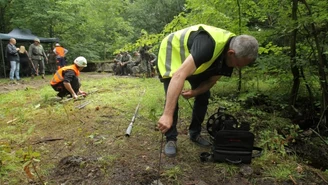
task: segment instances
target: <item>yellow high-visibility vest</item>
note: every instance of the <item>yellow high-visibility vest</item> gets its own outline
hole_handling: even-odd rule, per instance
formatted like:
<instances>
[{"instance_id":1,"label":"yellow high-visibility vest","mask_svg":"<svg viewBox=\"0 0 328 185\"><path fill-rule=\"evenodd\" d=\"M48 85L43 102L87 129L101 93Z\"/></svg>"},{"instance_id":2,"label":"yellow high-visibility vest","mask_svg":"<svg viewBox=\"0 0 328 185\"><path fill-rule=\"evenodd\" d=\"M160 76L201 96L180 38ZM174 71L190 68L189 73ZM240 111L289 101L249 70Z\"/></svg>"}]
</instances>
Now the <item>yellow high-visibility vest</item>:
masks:
<instances>
[{"instance_id":1,"label":"yellow high-visibility vest","mask_svg":"<svg viewBox=\"0 0 328 185\"><path fill-rule=\"evenodd\" d=\"M209 33L215 42L215 46L214 50L213 55L210 60L204 63L196 69L193 75L199 74L203 72L210 67L213 62L219 57L223 50L227 41L232 37L236 35L226 30L202 24L198 25L195 25L172 33L164 38L160 46L158 58L158 65L159 71L163 79L164 78L170 78L174 74L184 61L190 54L187 46L187 42L190 35L192 31L204 30Z\"/></svg>"}]
</instances>

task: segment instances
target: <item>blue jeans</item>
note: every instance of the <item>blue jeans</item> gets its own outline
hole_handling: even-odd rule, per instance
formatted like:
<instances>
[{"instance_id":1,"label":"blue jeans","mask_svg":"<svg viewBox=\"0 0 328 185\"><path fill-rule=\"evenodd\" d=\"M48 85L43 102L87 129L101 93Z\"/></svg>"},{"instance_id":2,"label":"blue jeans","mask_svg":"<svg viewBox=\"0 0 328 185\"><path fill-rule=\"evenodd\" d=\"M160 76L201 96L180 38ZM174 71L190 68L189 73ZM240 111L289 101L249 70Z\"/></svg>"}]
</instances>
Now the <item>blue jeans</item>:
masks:
<instances>
[{"instance_id":1,"label":"blue jeans","mask_svg":"<svg viewBox=\"0 0 328 185\"><path fill-rule=\"evenodd\" d=\"M11 65L10 74L10 80L14 80L14 75L18 81L19 79L20 81L19 73L20 67L20 63L16 61L10 61L10 67Z\"/></svg>"}]
</instances>

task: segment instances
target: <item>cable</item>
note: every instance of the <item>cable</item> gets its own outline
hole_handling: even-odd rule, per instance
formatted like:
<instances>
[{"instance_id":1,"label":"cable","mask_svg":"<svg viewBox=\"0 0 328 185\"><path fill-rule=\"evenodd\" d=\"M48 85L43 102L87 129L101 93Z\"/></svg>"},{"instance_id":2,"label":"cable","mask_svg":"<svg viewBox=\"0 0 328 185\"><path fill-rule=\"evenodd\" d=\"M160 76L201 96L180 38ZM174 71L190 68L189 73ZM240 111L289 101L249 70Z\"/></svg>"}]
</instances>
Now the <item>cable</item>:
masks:
<instances>
[{"instance_id":1,"label":"cable","mask_svg":"<svg viewBox=\"0 0 328 185\"><path fill-rule=\"evenodd\" d=\"M162 132L162 135L160 145L160 150L159 161L158 174L157 185L159 184L160 175L161 165L162 155L162 151L163 143L164 135Z\"/></svg>"}]
</instances>

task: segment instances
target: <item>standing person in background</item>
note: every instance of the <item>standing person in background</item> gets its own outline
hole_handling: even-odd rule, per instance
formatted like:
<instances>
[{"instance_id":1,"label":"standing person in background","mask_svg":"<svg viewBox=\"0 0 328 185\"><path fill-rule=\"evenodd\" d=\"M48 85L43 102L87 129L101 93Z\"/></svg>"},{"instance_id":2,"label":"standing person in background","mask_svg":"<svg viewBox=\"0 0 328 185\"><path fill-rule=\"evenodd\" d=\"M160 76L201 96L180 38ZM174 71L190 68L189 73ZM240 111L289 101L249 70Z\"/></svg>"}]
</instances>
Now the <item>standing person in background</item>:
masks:
<instances>
[{"instance_id":1,"label":"standing person in background","mask_svg":"<svg viewBox=\"0 0 328 185\"><path fill-rule=\"evenodd\" d=\"M144 46L139 49L139 50L141 61L140 60L139 71L140 75L145 76L147 76L148 64L147 50L149 49L148 46Z\"/></svg>"},{"instance_id":2,"label":"standing person in background","mask_svg":"<svg viewBox=\"0 0 328 185\"><path fill-rule=\"evenodd\" d=\"M25 46L20 46L18 54L19 54L21 69L22 75L24 75L28 76L32 73L30 72L36 69L35 68L33 64L30 60L29 58L30 58L27 51L26 52Z\"/></svg>"},{"instance_id":3,"label":"standing person in background","mask_svg":"<svg viewBox=\"0 0 328 185\"><path fill-rule=\"evenodd\" d=\"M152 77L154 72L154 68L155 62L157 59L156 55L152 53L149 51L150 47L148 46L144 46L138 51L140 51L141 61L140 70L146 78L147 77Z\"/></svg>"},{"instance_id":4,"label":"standing person in background","mask_svg":"<svg viewBox=\"0 0 328 185\"><path fill-rule=\"evenodd\" d=\"M35 76L33 75L37 75L37 71L39 71L42 76L42 80L43 78L44 80L45 68L44 58L48 64L48 59L46 54L41 44L40 45L40 40L37 38L35 38L34 41L34 43L30 45L29 50L29 55L30 59L33 63L35 67L36 71L35 70L32 74L32 78Z\"/></svg>"},{"instance_id":5,"label":"standing person in background","mask_svg":"<svg viewBox=\"0 0 328 185\"><path fill-rule=\"evenodd\" d=\"M66 66L66 64L65 57L68 51L68 50L63 47L58 43L57 42L53 51L56 55L57 63L58 61L57 69L61 68L65 66Z\"/></svg>"},{"instance_id":6,"label":"standing person in background","mask_svg":"<svg viewBox=\"0 0 328 185\"><path fill-rule=\"evenodd\" d=\"M148 62L148 67L147 69L148 77L154 77L156 72L155 67L156 69L156 65L157 57L154 53L150 52L148 52L149 57Z\"/></svg>"},{"instance_id":7,"label":"standing person in background","mask_svg":"<svg viewBox=\"0 0 328 185\"><path fill-rule=\"evenodd\" d=\"M161 82L163 82L166 97L164 111L158 122L158 128L166 137L167 142L164 149L164 153L169 157L174 157L177 152L177 144L176 144L178 133L177 129L178 111L178 99L180 95L187 99L194 98L194 102L191 122L189 128L189 137L191 141L201 146L209 146L211 145L206 139L201 136L201 126L206 114L210 96L210 90L222 76L226 76L230 77L234 68L241 68L256 60L258 53L258 42L254 37L247 35L241 35L237 36L229 31L203 24L198 24L172 33L164 38L160 46L157 65L159 70ZM187 90L183 89L184 84L186 80L190 83L191 89Z\"/></svg>"},{"instance_id":8,"label":"standing person in background","mask_svg":"<svg viewBox=\"0 0 328 185\"><path fill-rule=\"evenodd\" d=\"M15 81L14 80L16 76L16 80L20 80L19 72L20 68L20 64L18 52L19 48L16 48L15 43L16 45L16 40L14 38L10 38L9 42L6 48L6 52L8 60L10 63L10 74L9 76L11 81Z\"/></svg>"},{"instance_id":9,"label":"standing person in background","mask_svg":"<svg viewBox=\"0 0 328 185\"><path fill-rule=\"evenodd\" d=\"M58 65L57 67L58 63L56 62L58 62L56 58L56 54L53 52L53 48L49 48L47 52L46 52L48 59L48 63L47 67L48 71L52 73L53 75L58 69Z\"/></svg>"}]
</instances>

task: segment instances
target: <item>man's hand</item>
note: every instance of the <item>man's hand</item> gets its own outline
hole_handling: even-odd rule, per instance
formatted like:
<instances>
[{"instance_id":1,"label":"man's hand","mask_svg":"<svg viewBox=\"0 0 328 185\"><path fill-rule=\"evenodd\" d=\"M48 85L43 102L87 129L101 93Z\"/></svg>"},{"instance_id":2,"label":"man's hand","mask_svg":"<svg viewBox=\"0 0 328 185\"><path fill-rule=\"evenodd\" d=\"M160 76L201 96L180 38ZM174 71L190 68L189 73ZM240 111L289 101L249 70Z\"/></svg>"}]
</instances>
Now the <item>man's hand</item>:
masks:
<instances>
[{"instance_id":1,"label":"man's hand","mask_svg":"<svg viewBox=\"0 0 328 185\"><path fill-rule=\"evenodd\" d=\"M78 97L75 93L72 95L73 99L78 99Z\"/></svg>"},{"instance_id":2,"label":"man's hand","mask_svg":"<svg viewBox=\"0 0 328 185\"><path fill-rule=\"evenodd\" d=\"M63 81L65 82L63 82L65 89L66 87L67 92L68 90L72 96L73 99L77 99L79 97L77 95L72 88L71 84L68 82Z\"/></svg>"},{"instance_id":3,"label":"man's hand","mask_svg":"<svg viewBox=\"0 0 328 185\"><path fill-rule=\"evenodd\" d=\"M88 96L87 95L87 93L83 91L79 91L79 93L78 94L83 96L84 97Z\"/></svg>"},{"instance_id":4,"label":"man's hand","mask_svg":"<svg viewBox=\"0 0 328 185\"><path fill-rule=\"evenodd\" d=\"M158 122L158 127L159 129L162 133L166 133L171 127L173 122L173 117L169 116L162 115Z\"/></svg>"},{"instance_id":5,"label":"man's hand","mask_svg":"<svg viewBox=\"0 0 328 185\"><path fill-rule=\"evenodd\" d=\"M183 90L181 93L182 96L186 99L191 99L189 98L195 97L194 92L193 90Z\"/></svg>"}]
</instances>

